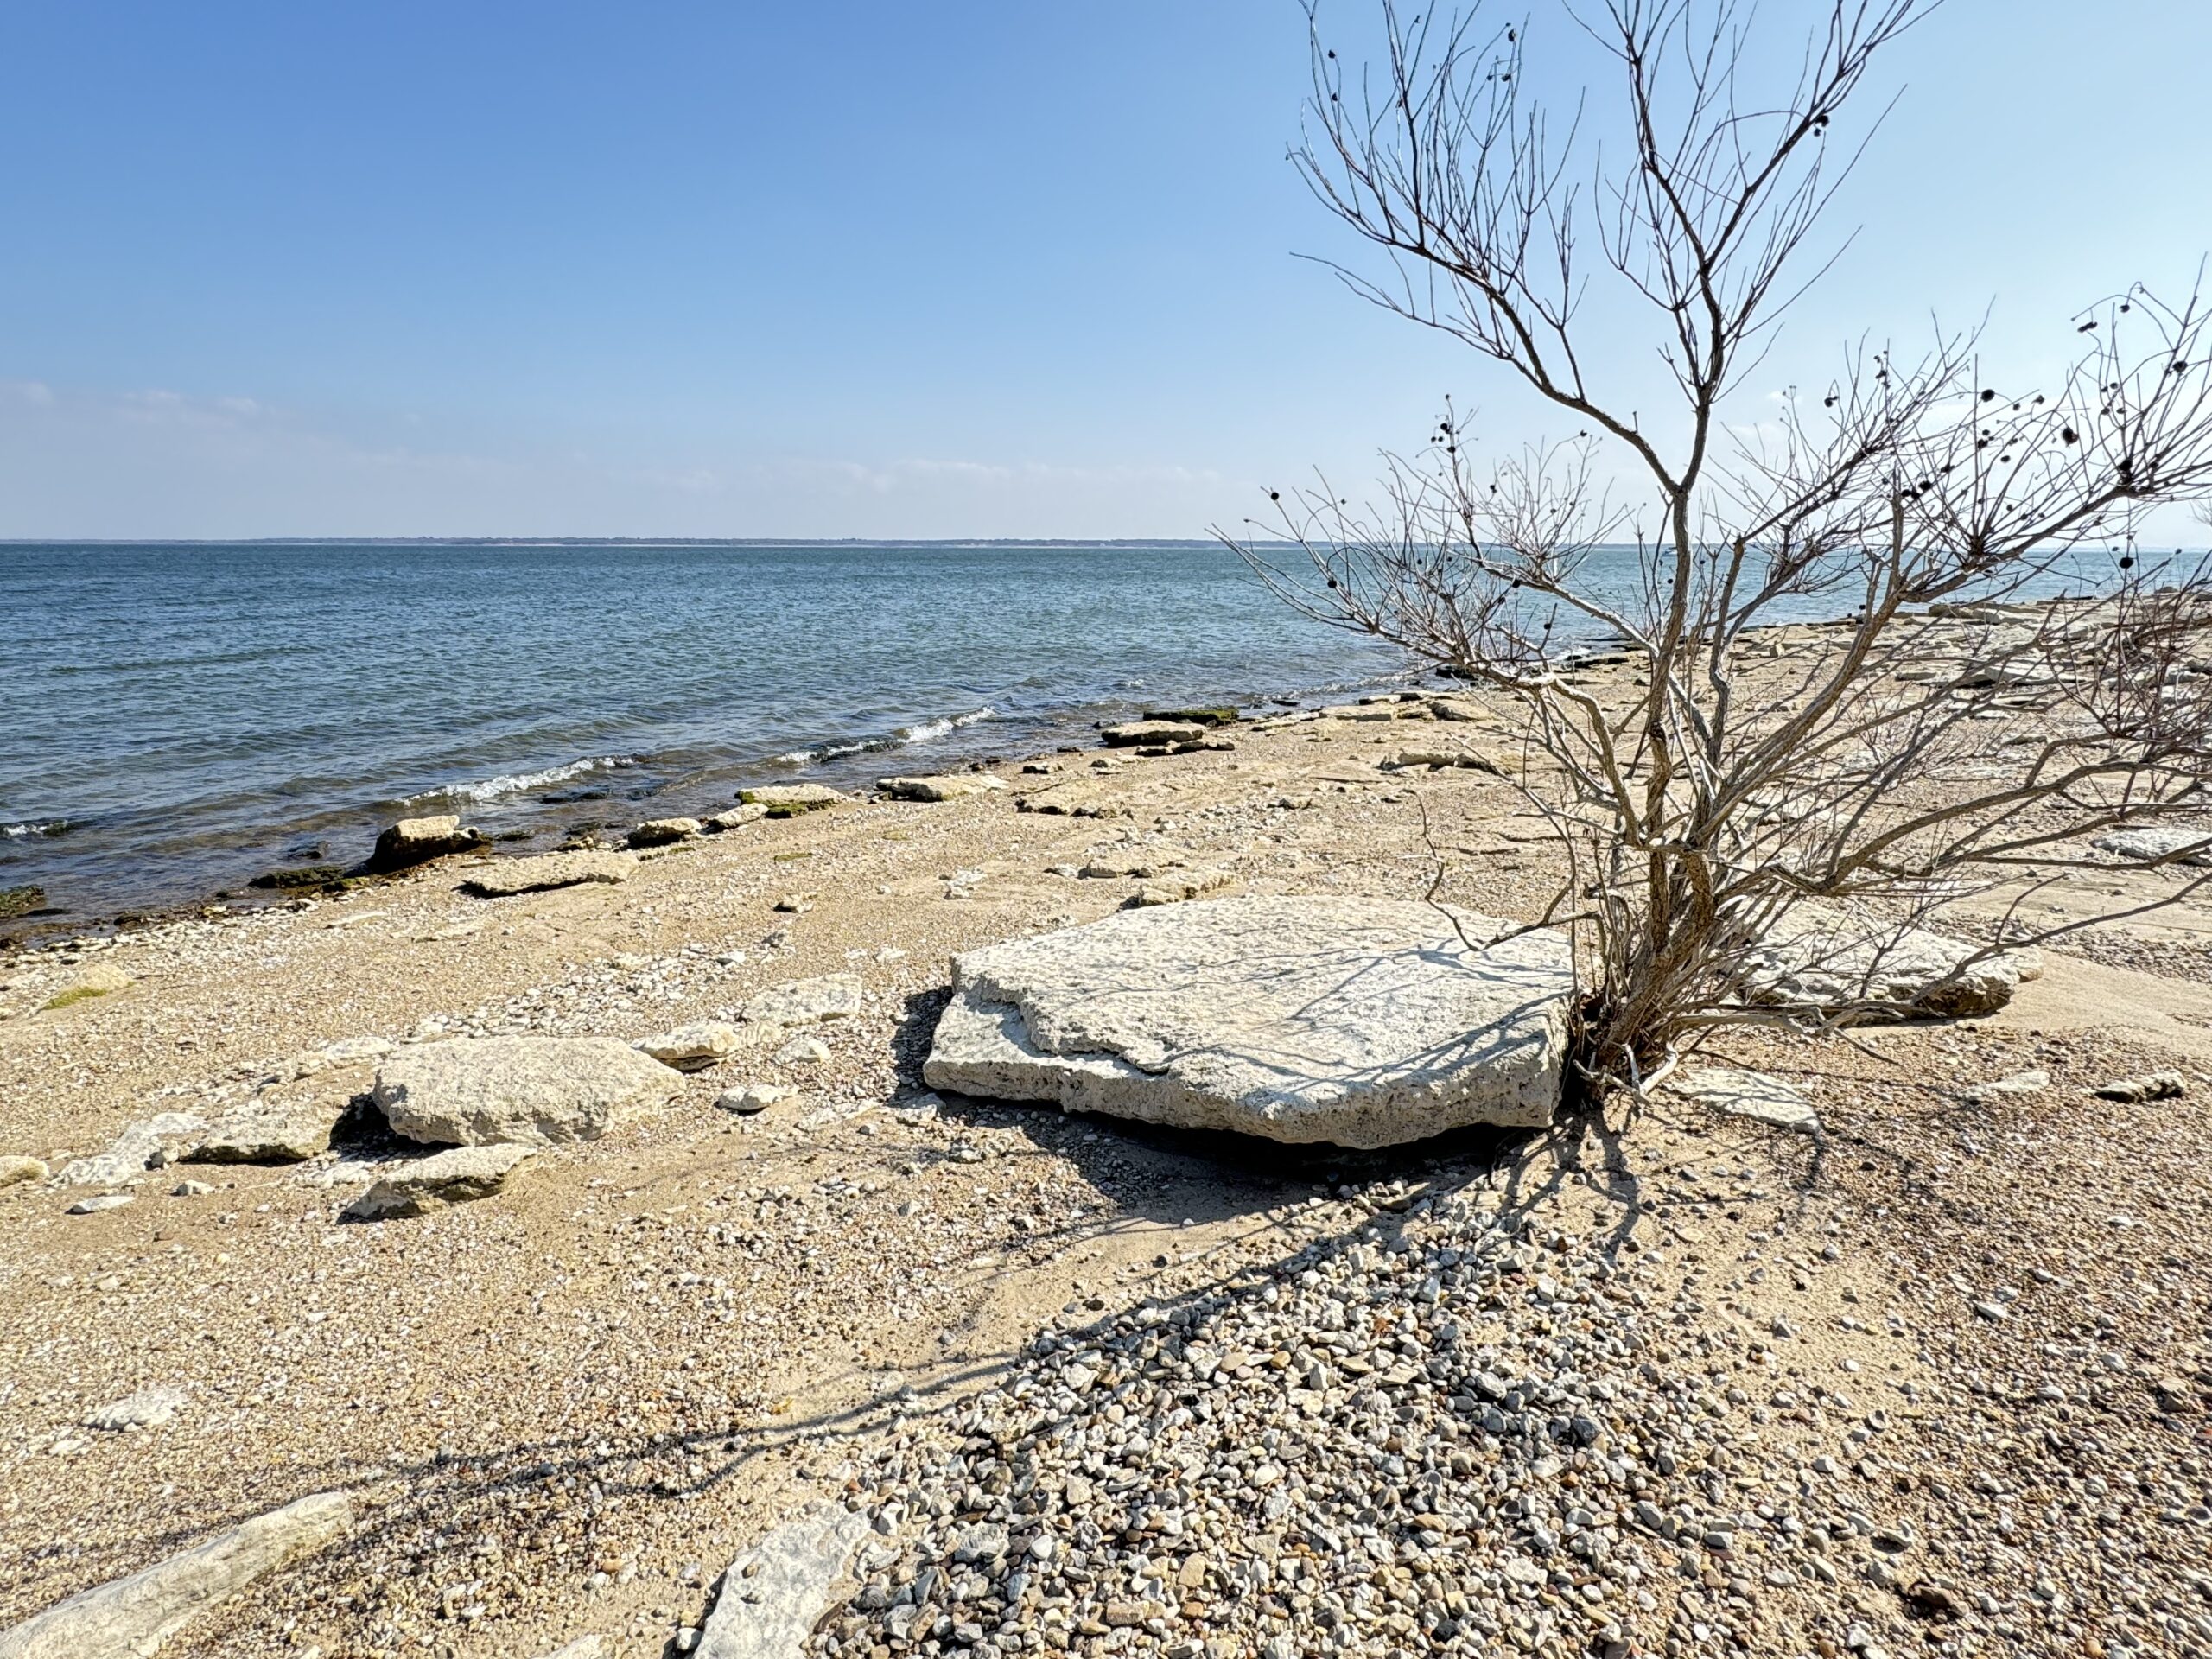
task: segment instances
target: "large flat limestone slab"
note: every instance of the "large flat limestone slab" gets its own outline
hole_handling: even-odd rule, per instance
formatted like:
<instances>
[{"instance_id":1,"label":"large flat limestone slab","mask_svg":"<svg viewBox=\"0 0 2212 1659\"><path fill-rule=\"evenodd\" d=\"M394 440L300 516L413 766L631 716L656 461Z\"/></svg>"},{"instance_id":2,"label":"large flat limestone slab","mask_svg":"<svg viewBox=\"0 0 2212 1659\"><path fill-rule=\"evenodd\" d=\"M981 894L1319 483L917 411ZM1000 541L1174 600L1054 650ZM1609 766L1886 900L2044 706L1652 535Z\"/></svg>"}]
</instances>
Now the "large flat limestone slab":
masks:
<instances>
[{"instance_id":1,"label":"large flat limestone slab","mask_svg":"<svg viewBox=\"0 0 2212 1659\"><path fill-rule=\"evenodd\" d=\"M1472 1123L1532 1127L1549 1122L1559 1099L1567 1007L1573 988L1568 944L1557 932L1532 932L1488 946L1506 925L1459 912L1459 931L1438 907L1414 900L1262 895L1122 912L1095 924L973 951L954 960L955 998L940 1021L923 1076L931 1088L993 1097L1057 1102L1061 1107L1182 1127L1235 1130L1285 1142L1376 1147L1412 1141Z\"/></svg>"},{"instance_id":2,"label":"large flat limestone slab","mask_svg":"<svg viewBox=\"0 0 2212 1659\"><path fill-rule=\"evenodd\" d=\"M143 1659L155 1653L199 1613L225 1600L276 1568L343 1537L352 1523L352 1503L344 1493L328 1492L306 1497L133 1575L86 1591L0 1634L0 1659Z\"/></svg>"},{"instance_id":3,"label":"large flat limestone slab","mask_svg":"<svg viewBox=\"0 0 2212 1659\"><path fill-rule=\"evenodd\" d=\"M402 1049L384 1062L376 1077L372 1097L396 1133L417 1141L460 1146L549 1145L597 1139L627 1115L671 1098L683 1088L681 1074L613 1038L513 1037L454 1039Z\"/></svg>"},{"instance_id":4,"label":"large flat limestone slab","mask_svg":"<svg viewBox=\"0 0 2212 1659\"><path fill-rule=\"evenodd\" d=\"M1820 1011L1855 1010L1869 1018L1966 1018L1993 1014L2008 1005L2019 984L2042 972L2041 954L2030 948L1986 953L1982 947L1925 928L1907 925L1858 912L1804 902L1785 913L1745 953L1742 980L1747 1001Z\"/></svg>"}]
</instances>

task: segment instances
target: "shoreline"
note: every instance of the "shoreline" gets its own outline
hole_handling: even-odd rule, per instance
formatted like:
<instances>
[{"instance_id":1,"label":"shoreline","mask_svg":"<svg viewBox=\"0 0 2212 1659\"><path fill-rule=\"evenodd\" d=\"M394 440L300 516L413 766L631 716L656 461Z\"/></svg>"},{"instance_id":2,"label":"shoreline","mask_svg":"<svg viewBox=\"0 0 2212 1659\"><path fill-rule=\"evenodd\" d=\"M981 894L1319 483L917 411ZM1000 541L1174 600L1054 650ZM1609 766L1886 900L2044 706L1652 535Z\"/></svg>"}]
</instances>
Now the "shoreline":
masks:
<instances>
[{"instance_id":1,"label":"shoreline","mask_svg":"<svg viewBox=\"0 0 2212 1659\"><path fill-rule=\"evenodd\" d=\"M1090 1586L1064 1578L1070 1652L1105 1639L1107 1603L1172 1555L1180 1595L1129 1591L1185 1638L1255 1650L1309 1612L1240 1586L1263 1560L1300 1594L1351 1593L1283 1567L1301 1525L1436 1555L1373 1611L1458 1597L1503 1631L1537 1605L1494 1572L1510 1556L1546 1576L1584 1532L1640 1576L1595 1575L1592 1606L1662 1651L1671 1619L1728 1618L1757 1652L1798 1652L1859 1624L1896 1651L1926 1628L1904 1588L1948 1584L1973 1627L2062 1647L2068 1625L2139 1617L2093 1564L2119 1539L2137 1580L2164 1594L2192 1542L2191 1426L2153 1386L2207 1368L2190 1284L2212 1257L2202 1171L2212 1163L2212 982L2152 978L2144 929L2114 929L2109 962L2057 949L2012 1008L1982 1020L1869 1029L1851 1043L1767 1031L1732 1035L1714 1060L1785 1078L1817 1103L1827 1141L1758 1128L1668 1095L1616 1141L1570 1125L1521 1137L1471 1132L1384 1153L1287 1147L925 1093L918 1075L957 952L1114 913L1163 868L1231 892L1421 897L1444 853L1452 903L1509 918L1539 913L1554 877L1508 779L1389 765L1401 752L1491 741L1484 724L1386 702L1236 728L1234 749L1160 756L1093 749L1002 768L1006 790L934 804L862 800L660 849L621 881L481 899L452 858L333 899L176 924L0 967L0 1149L65 1166L162 1111L210 1117L274 1090L365 1089L374 1046L526 1033L637 1038L731 1012L792 980L851 975L860 1012L818 1028L823 1057L745 1055L686 1077L675 1098L594 1141L545 1148L495 1195L420 1219L341 1225L337 1216L398 1147L366 1141L285 1164L175 1164L109 1184L0 1187L0 1626L315 1491L349 1491L360 1514L344 1546L287 1567L174 1643L180 1656L421 1651L531 1659L594 1631L632 1659L699 1625L729 1560L810 1503L855 1504L876 1521L889 1591L944 1543L933 1506L972 1526L968 1486L1012 1487L1016 1440L976 1427L1055 1412L1090 1441L1072 1465L1037 1445L1040 1525L1090 1555ZM1446 1357L1598 1424L1596 1447L1497 1434L1410 1381ZM1403 1332L1300 1357L1274 1308L1321 1327L1332 1297ZM2185 1097L2144 1107L2089 1102L2088 1090L2164 1066L2191 1078ZM124 1433L86 1427L110 1403L161 1389L181 1396L173 1420ZM1274 1493L1300 1494L1290 1529L1230 1526L1211 1492L1258 1512ZM1999 1512L2043 1490L2034 1560L2008 1544ZM2121 1494L2124 1530L2059 1502L2094 1478ZM1999 1497L1981 1493L1987 1433L2012 1439ZM796 1091L746 1116L716 1102L755 1084ZM2195 900L2158 927L2212 937L2212 905ZM2099 883L2156 891L2171 873L2113 865ZM1490 1492L1494 1471L1544 1507L1510 1514ZM1079 1465L1096 1450L1134 1481L1111 1489ZM124 983L66 1001L72 983L106 968ZM856 1605L835 1627L857 1639L882 1616ZM1281 1453L1249 1499L1249 1448ZM73 1217L73 1200L110 1192L130 1203ZM1974 1093L2035 1069L2040 1091ZM1632 685L1626 664L1591 671L1607 694ZM1058 789L1101 817L1039 810ZM2064 1604L2037 1599L2044 1570L2066 1576ZM1207 1437L1168 1420L1206 1405Z\"/></svg>"}]
</instances>

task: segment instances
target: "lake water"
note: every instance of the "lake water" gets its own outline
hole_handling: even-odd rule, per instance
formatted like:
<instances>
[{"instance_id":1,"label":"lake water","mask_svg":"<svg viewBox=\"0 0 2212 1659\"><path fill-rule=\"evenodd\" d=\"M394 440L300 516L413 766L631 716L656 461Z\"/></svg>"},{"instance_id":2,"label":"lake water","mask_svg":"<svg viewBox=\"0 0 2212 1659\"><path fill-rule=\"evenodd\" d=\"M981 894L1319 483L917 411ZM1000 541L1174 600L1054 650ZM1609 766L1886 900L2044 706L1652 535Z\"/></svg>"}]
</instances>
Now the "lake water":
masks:
<instances>
[{"instance_id":1,"label":"lake water","mask_svg":"<svg viewBox=\"0 0 2212 1659\"><path fill-rule=\"evenodd\" d=\"M1233 555L1214 545L316 544L0 545L0 888L36 884L70 926L200 899L289 861L348 864L365 854L378 825L401 814L456 811L489 830L544 830L727 806L741 782L808 777L849 784L1080 741L1093 722L1152 703L1324 696L1394 677L1405 665L1394 652L1296 618L1263 593Z\"/></svg>"}]
</instances>

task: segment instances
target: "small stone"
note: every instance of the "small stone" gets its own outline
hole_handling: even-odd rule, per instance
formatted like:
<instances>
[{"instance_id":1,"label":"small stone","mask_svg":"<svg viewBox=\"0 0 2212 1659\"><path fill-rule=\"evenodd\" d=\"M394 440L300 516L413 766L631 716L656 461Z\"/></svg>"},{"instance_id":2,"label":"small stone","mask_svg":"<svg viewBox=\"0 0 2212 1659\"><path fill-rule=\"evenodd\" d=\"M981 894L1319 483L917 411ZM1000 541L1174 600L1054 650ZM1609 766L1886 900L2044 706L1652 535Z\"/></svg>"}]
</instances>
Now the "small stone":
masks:
<instances>
[{"instance_id":1,"label":"small stone","mask_svg":"<svg viewBox=\"0 0 2212 1659\"><path fill-rule=\"evenodd\" d=\"M1669 1085L1675 1090L1725 1115L1802 1134L1819 1135L1821 1126L1816 1109L1797 1090L1766 1074L1745 1070L1706 1067L1683 1074Z\"/></svg>"},{"instance_id":2,"label":"small stone","mask_svg":"<svg viewBox=\"0 0 2212 1659\"><path fill-rule=\"evenodd\" d=\"M860 980L852 975L830 975L790 982L760 992L750 999L741 1010L747 1024L779 1027L797 1027L855 1016L861 1011L863 991Z\"/></svg>"},{"instance_id":3,"label":"small stone","mask_svg":"<svg viewBox=\"0 0 2212 1659\"><path fill-rule=\"evenodd\" d=\"M776 912L783 913L803 914L811 911L819 895L816 891L807 890L788 893L779 897L773 907Z\"/></svg>"},{"instance_id":4,"label":"small stone","mask_svg":"<svg viewBox=\"0 0 2212 1659\"><path fill-rule=\"evenodd\" d=\"M756 1114L779 1102L794 1096L798 1091L788 1086L769 1084L750 1084L721 1095L714 1103L718 1109L740 1115Z\"/></svg>"},{"instance_id":5,"label":"small stone","mask_svg":"<svg viewBox=\"0 0 2212 1659\"><path fill-rule=\"evenodd\" d=\"M188 1179L181 1182L171 1191L171 1197L187 1198L206 1196L214 1190L211 1184L194 1179Z\"/></svg>"},{"instance_id":6,"label":"small stone","mask_svg":"<svg viewBox=\"0 0 2212 1659\"><path fill-rule=\"evenodd\" d=\"M42 1160L23 1155L0 1156L0 1188L22 1183L41 1182L48 1179L50 1173L48 1166Z\"/></svg>"},{"instance_id":7,"label":"small stone","mask_svg":"<svg viewBox=\"0 0 2212 1659\"><path fill-rule=\"evenodd\" d=\"M722 834L762 820L768 816L768 809L764 805L755 804L741 805L700 821L702 832L710 835Z\"/></svg>"},{"instance_id":8,"label":"small stone","mask_svg":"<svg viewBox=\"0 0 2212 1659\"><path fill-rule=\"evenodd\" d=\"M793 1037L777 1051L773 1057L777 1063L786 1065L814 1065L827 1062L830 1058L830 1050L818 1039L810 1035L801 1034Z\"/></svg>"},{"instance_id":9,"label":"small stone","mask_svg":"<svg viewBox=\"0 0 2212 1659\"><path fill-rule=\"evenodd\" d=\"M2178 1071L2157 1071L2139 1076L2111 1080L2093 1091L2100 1098L2128 1103L2138 1103L2180 1097L2187 1093L2186 1081Z\"/></svg>"},{"instance_id":10,"label":"small stone","mask_svg":"<svg viewBox=\"0 0 2212 1659\"><path fill-rule=\"evenodd\" d=\"M71 1215L88 1215L127 1205L133 1202L133 1196L126 1194L107 1194L83 1198L67 1207L66 1213Z\"/></svg>"},{"instance_id":11,"label":"small stone","mask_svg":"<svg viewBox=\"0 0 2212 1659\"><path fill-rule=\"evenodd\" d=\"M736 1027L723 1021L697 1021L637 1040L632 1046L663 1065L687 1072L706 1069L735 1054L747 1046L747 1040Z\"/></svg>"}]
</instances>

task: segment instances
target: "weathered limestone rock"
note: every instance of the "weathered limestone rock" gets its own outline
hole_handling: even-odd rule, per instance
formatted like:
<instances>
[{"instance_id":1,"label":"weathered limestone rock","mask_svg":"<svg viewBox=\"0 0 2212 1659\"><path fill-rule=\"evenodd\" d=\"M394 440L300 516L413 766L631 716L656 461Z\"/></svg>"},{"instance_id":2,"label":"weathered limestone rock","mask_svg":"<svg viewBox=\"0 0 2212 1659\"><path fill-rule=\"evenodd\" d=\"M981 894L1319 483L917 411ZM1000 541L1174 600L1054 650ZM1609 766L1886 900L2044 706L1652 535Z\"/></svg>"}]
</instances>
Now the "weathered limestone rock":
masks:
<instances>
[{"instance_id":1,"label":"weathered limestone rock","mask_svg":"<svg viewBox=\"0 0 2212 1659\"><path fill-rule=\"evenodd\" d=\"M89 1215L125 1206L135 1201L130 1194L106 1194L80 1199L68 1206L64 1213L77 1216Z\"/></svg>"},{"instance_id":2,"label":"weathered limestone rock","mask_svg":"<svg viewBox=\"0 0 2212 1659\"><path fill-rule=\"evenodd\" d=\"M1888 1004L1894 1018L1960 1018L1992 1014L2007 1005L2020 982L2041 974L2040 955L2030 949L2005 951L1973 960L1984 948L1924 929L1818 906L1802 905L1790 911L1745 951L1741 981L1749 1001L1831 1011L1859 1003Z\"/></svg>"},{"instance_id":3,"label":"weathered limestone rock","mask_svg":"<svg viewBox=\"0 0 2212 1659\"><path fill-rule=\"evenodd\" d=\"M365 1222L416 1217L454 1204L480 1199L498 1192L518 1165L537 1154L535 1147L514 1144L461 1146L390 1170L339 1213L340 1221Z\"/></svg>"},{"instance_id":4,"label":"weathered limestone rock","mask_svg":"<svg viewBox=\"0 0 2212 1659\"><path fill-rule=\"evenodd\" d=\"M171 1420L188 1398L183 1390L175 1388L160 1387L140 1391L92 1411L85 1420L87 1426L104 1432L118 1433L162 1426Z\"/></svg>"},{"instance_id":5,"label":"weathered limestone rock","mask_svg":"<svg viewBox=\"0 0 2212 1659\"><path fill-rule=\"evenodd\" d=\"M1385 721L1427 715L1430 711L1426 704L1389 699L1377 702L1324 707L1316 711L1321 718L1356 721Z\"/></svg>"},{"instance_id":6,"label":"weathered limestone rock","mask_svg":"<svg viewBox=\"0 0 2212 1659\"><path fill-rule=\"evenodd\" d=\"M1161 747L1198 741L1209 735L1209 724L1151 719L1102 728L1100 735L1106 745L1112 747Z\"/></svg>"},{"instance_id":7,"label":"weathered limestone rock","mask_svg":"<svg viewBox=\"0 0 2212 1659\"><path fill-rule=\"evenodd\" d=\"M48 1010L54 1010L126 989L136 982L130 973L113 963L99 963L85 968L42 1006Z\"/></svg>"},{"instance_id":8,"label":"weathered limestone rock","mask_svg":"<svg viewBox=\"0 0 2212 1659\"><path fill-rule=\"evenodd\" d=\"M1222 727L1238 723L1241 717L1239 710L1231 705L1167 709L1147 709L1142 711L1142 720L1148 721L1160 721L1206 727Z\"/></svg>"},{"instance_id":9,"label":"weathered limestone rock","mask_svg":"<svg viewBox=\"0 0 2212 1659\"><path fill-rule=\"evenodd\" d=\"M1089 780L1077 779L1025 795L1016 803L1019 811L1080 817L1125 817L1132 815L1128 801L1120 792L1099 785Z\"/></svg>"},{"instance_id":10,"label":"weathered limestone rock","mask_svg":"<svg viewBox=\"0 0 2212 1659\"><path fill-rule=\"evenodd\" d=\"M819 1039L802 1033L789 1039L772 1057L777 1063L785 1065L817 1065L826 1063L830 1058L830 1051Z\"/></svg>"},{"instance_id":11,"label":"weathered limestone rock","mask_svg":"<svg viewBox=\"0 0 2212 1659\"><path fill-rule=\"evenodd\" d=\"M677 1072L613 1038L496 1037L454 1039L404 1049L384 1062L376 1077L372 1097L397 1133L412 1140L438 1144L483 1146L510 1142L543 1145L597 1139L626 1116L671 1097L682 1088Z\"/></svg>"},{"instance_id":12,"label":"weathered limestone rock","mask_svg":"<svg viewBox=\"0 0 2212 1659\"><path fill-rule=\"evenodd\" d=\"M639 1039L632 1046L663 1065L686 1072L706 1069L747 1047L747 1037L736 1027L723 1021L698 1021Z\"/></svg>"},{"instance_id":13,"label":"weathered limestone rock","mask_svg":"<svg viewBox=\"0 0 2212 1659\"><path fill-rule=\"evenodd\" d=\"M2108 1082L2092 1091L2097 1097L2125 1103L2139 1103L2181 1097L2187 1093L2186 1079L2177 1071L2165 1070Z\"/></svg>"},{"instance_id":14,"label":"weathered limestone rock","mask_svg":"<svg viewBox=\"0 0 2212 1659\"><path fill-rule=\"evenodd\" d=\"M988 772L891 777L878 780L878 791L894 798L921 802L936 803L1001 791L1007 786L1003 779Z\"/></svg>"},{"instance_id":15,"label":"weathered limestone rock","mask_svg":"<svg viewBox=\"0 0 2212 1659\"><path fill-rule=\"evenodd\" d=\"M691 817L672 817L645 821L628 831L625 843L631 849L652 848L677 843L700 835L703 830L702 821Z\"/></svg>"},{"instance_id":16,"label":"weathered limestone rock","mask_svg":"<svg viewBox=\"0 0 2212 1659\"><path fill-rule=\"evenodd\" d=\"M1001 1098L1053 1101L1064 1107L1185 1127L1231 1129L1281 1141L1376 1147L1413 1141L1472 1122L1535 1127L1549 1121L1559 1098L1567 1006L1574 988L1564 937L1535 931L1484 947L1504 925L1460 912L1465 940L1438 908L1417 901L1332 897L1245 897L1125 911L1095 924L987 948L955 958L955 999L940 1022L923 1077L931 1088Z\"/></svg>"},{"instance_id":17,"label":"weathered limestone rock","mask_svg":"<svg viewBox=\"0 0 2212 1659\"><path fill-rule=\"evenodd\" d=\"M22 1183L40 1182L48 1179L51 1171L42 1160L25 1155L0 1156L0 1188Z\"/></svg>"},{"instance_id":18,"label":"weathered limestone rock","mask_svg":"<svg viewBox=\"0 0 2212 1659\"><path fill-rule=\"evenodd\" d=\"M724 833L764 819L768 816L768 810L764 804L742 804L700 821L702 832L712 835Z\"/></svg>"},{"instance_id":19,"label":"weathered limestone rock","mask_svg":"<svg viewBox=\"0 0 2212 1659\"><path fill-rule=\"evenodd\" d=\"M63 1166L57 1179L71 1185L118 1185L135 1181L149 1170L169 1163L175 1145L200 1135L208 1127L206 1121L190 1113L162 1112L127 1128L105 1153L73 1160Z\"/></svg>"},{"instance_id":20,"label":"weathered limestone rock","mask_svg":"<svg viewBox=\"0 0 2212 1659\"><path fill-rule=\"evenodd\" d=\"M781 1101L793 1096L798 1092L789 1086L755 1083L724 1093L714 1102L717 1108L741 1116L756 1114Z\"/></svg>"},{"instance_id":21,"label":"weathered limestone rock","mask_svg":"<svg viewBox=\"0 0 2212 1659\"><path fill-rule=\"evenodd\" d=\"M315 1494L247 1522L206 1543L135 1574L73 1596L0 1635L0 1659L143 1659L154 1654L196 1615L222 1602L273 1570L343 1538L352 1522L352 1502L344 1493Z\"/></svg>"},{"instance_id":22,"label":"weathered limestone rock","mask_svg":"<svg viewBox=\"0 0 2212 1659\"><path fill-rule=\"evenodd\" d=\"M461 885L463 890L485 897L501 897L588 883L619 884L628 880L639 866L636 855L624 851L579 850L495 861L472 874Z\"/></svg>"},{"instance_id":23,"label":"weathered limestone rock","mask_svg":"<svg viewBox=\"0 0 2212 1659\"><path fill-rule=\"evenodd\" d=\"M1684 1073L1671 1084L1676 1091L1696 1100L1726 1116L1750 1120L1798 1133L1819 1135L1821 1126L1815 1109L1801 1093L1783 1082L1761 1072L1725 1068L1705 1068Z\"/></svg>"},{"instance_id":24,"label":"weathered limestone rock","mask_svg":"<svg viewBox=\"0 0 2212 1659\"><path fill-rule=\"evenodd\" d=\"M2212 841L2212 827L2190 827L2164 825L2117 831L2092 840L2093 848L2133 861L2157 862L2163 861L2195 865L2212 863L2212 848L2204 844Z\"/></svg>"},{"instance_id":25,"label":"weathered limestone rock","mask_svg":"<svg viewBox=\"0 0 2212 1659\"><path fill-rule=\"evenodd\" d=\"M836 974L790 982L758 993L743 1006L742 1014L747 1024L781 1028L811 1024L857 1015L861 1009L862 987L857 976Z\"/></svg>"},{"instance_id":26,"label":"weathered limestone rock","mask_svg":"<svg viewBox=\"0 0 2212 1659\"><path fill-rule=\"evenodd\" d=\"M1128 846L1095 852L1077 873L1084 879L1127 879L1154 880L1166 877L1188 865L1188 855L1180 848Z\"/></svg>"},{"instance_id":27,"label":"weathered limestone rock","mask_svg":"<svg viewBox=\"0 0 2212 1659\"><path fill-rule=\"evenodd\" d=\"M1175 872L1144 884L1124 902L1124 907L1132 909L1185 902L1223 889L1236 880L1233 873L1219 869L1204 868Z\"/></svg>"},{"instance_id":28,"label":"weathered limestone rock","mask_svg":"<svg viewBox=\"0 0 2212 1659\"><path fill-rule=\"evenodd\" d=\"M283 1109L250 1110L214 1120L205 1136L183 1154L181 1162L274 1164L302 1162L328 1149L334 1131L346 1107L343 1099L325 1098Z\"/></svg>"},{"instance_id":29,"label":"weathered limestone rock","mask_svg":"<svg viewBox=\"0 0 2212 1659\"><path fill-rule=\"evenodd\" d=\"M1458 749L1426 748L1401 751L1382 763L1385 769L1457 768L1474 770L1497 776L1504 775L1504 768L1493 758L1471 751Z\"/></svg>"},{"instance_id":30,"label":"weathered limestone rock","mask_svg":"<svg viewBox=\"0 0 2212 1659\"><path fill-rule=\"evenodd\" d=\"M380 832L366 866L372 873L386 874L405 869L442 856L474 849L484 843L485 837L475 830L461 826L457 815L438 815L399 820Z\"/></svg>"},{"instance_id":31,"label":"weathered limestone rock","mask_svg":"<svg viewBox=\"0 0 2212 1659\"><path fill-rule=\"evenodd\" d=\"M845 803L851 798L836 789L818 784L797 784L741 790L737 798L743 804L761 805L769 817L788 817Z\"/></svg>"},{"instance_id":32,"label":"weathered limestone rock","mask_svg":"<svg viewBox=\"0 0 2212 1659\"><path fill-rule=\"evenodd\" d=\"M835 1586L845 1576L854 1552L870 1531L865 1513L823 1505L790 1522L737 1557L721 1577L716 1599L694 1651L695 1659L798 1659L814 1627L830 1604Z\"/></svg>"}]
</instances>

